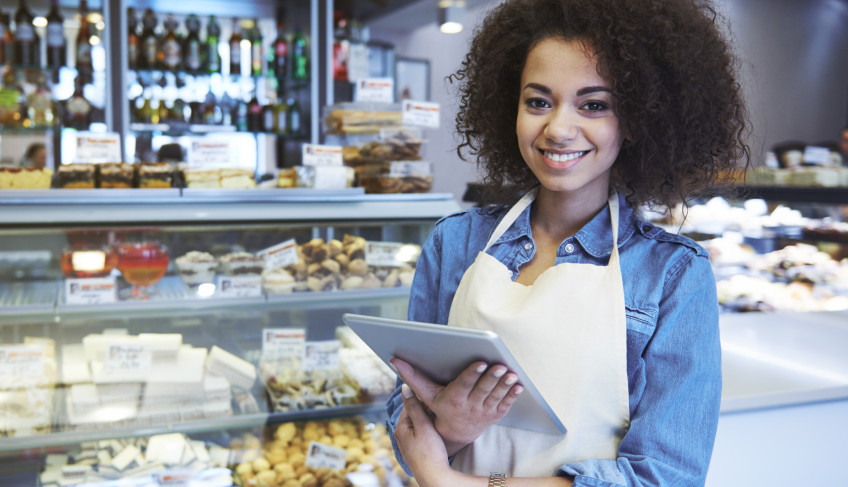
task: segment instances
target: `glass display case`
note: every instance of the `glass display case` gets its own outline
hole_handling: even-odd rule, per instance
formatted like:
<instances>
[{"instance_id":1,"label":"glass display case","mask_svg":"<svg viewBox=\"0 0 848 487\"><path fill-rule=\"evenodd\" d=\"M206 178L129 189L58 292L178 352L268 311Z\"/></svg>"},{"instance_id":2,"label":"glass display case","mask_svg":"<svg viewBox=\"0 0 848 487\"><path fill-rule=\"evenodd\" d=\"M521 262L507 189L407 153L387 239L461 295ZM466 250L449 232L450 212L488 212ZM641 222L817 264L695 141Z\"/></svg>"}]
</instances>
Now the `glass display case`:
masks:
<instances>
[{"instance_id":1,"label":"glass display case","mask_svg":"<svg viewBox=\"0 0 848 487\"><path fill-rule=\"evenodd\" d=\"M311 474L319 485L334 485L320 468L335 465L342 472L384 476L394 471L381 424L384 399L394 385L394 375L340 321L345 312L405 318L409 287L420 247L437 219L459 208L451 196L442 194L366 195L360 190L221 191L159 190L110 190L21 191L0 193L0 460L0 484L9 485L116 485L117 479L133 479L133 485L162 485L162 475L181 475L185 485L278 485L258 482L259 474L285 462L271 450L282 448L298 479Z\"/></svg>"}]
</instances>

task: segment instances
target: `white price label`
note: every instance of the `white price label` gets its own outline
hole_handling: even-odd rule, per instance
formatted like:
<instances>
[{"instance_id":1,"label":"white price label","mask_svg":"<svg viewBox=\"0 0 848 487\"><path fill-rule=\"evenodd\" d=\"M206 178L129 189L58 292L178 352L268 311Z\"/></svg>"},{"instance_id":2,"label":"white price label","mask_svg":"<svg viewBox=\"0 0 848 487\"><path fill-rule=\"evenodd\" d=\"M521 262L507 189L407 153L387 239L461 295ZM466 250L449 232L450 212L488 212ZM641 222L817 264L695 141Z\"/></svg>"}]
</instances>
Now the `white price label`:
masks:
<instances>
[{"instance_id":1,"label":"white price label","mask_svg":"<svg viewBox=\"0 0 848 487\"><path fill-rule=\"evenodd\" d=\"M216 294L222 297L258 297L262 295L261 284L261 277L257 275L249 275L245 276L219 276L217 281Z\"/></svg>"},{"instance_id":2,"label":"white price label","mask_svg":"<svg viewBox=\"0 0 848 487\"><path fill-rule=\"evenodd\" d=\"M343 166L342 146L311 144L302 144L302 164L306 166Z\"/></svg>"},{"instance_id":3,"label":"white price label","mask_svg":"<svg viewBox=\"0 0 848 487\"><path fill-rule=\"evenodd\" d=\"M119 162L123 160L121 152L120 135L117 133L101 133L77 132L76 149L76 153L74 158L74 162L81 163L92 163Z\"/></svg>"},{"instance_id":4,"label":"white price label","mask_svg":"<svg viewBox=\"0 0 848 487\"><path fill-rule=\"evenodd\" d=\"M43 355L43 348L36 346L25 346L4 346L0 347L0 377L37 377L42 376L44 372Z\"/></svg>"},{"instance_id":5,"label":"white price label","mask_svg":"<svg viewBox=\"0 0 848 487\"><path fill-rule=\"evenodd\" d=\"M298 328L264 328L262 334L262 357L277 360L295 358L303 358L305 351L305 344L306 330Z\"/></svg>"},{"instance_id":6,"label":"white price label","mask_svg":"<svg viewBox=\"0 0 848 487\"><path fill-rule=\"evenodd\" d=\"M314 469L325 468L325 467L336 470L343 470L346 464L347 450L338 448L314 441L310 441L305 462L305 465Z\"/></svg>"},{"instance_id":7,"label":"white price label","mask_svg":"<svg viewBox=\"0 0 848 487\"><path fill-rule=\"evenodd\" d=\"M368 241L365 247L365 261L369 266L384 267L400 267L404 262L397 257L401 254L401 250L404 244L392 242L376 242Z\"/></svg>"},{"instance_id":8,"label":"white price label","mask_svg":"<svg viewBox=\"0 0 848 487\"><path fill-rule=\"evenodd\" d=\"M430 102L407 100L402 101L402 121L403 125L427 127L432 128L439 128L440 122L440 106L438 103Z\"/></svg>"},{"instance_id":9,"label":"white price label","mask_svg":"<svg viewBox=\"0 0 848 487\"><path fill-rule=\"evenodd\" d=\"M189 167L219 168L232 166L233 160L231 153L230 140L219 137L217 138L194 138L191 140L190 149L188 156Z\"/></svg>"},{"instance_id":10,"label":"white price label","mask_svg":"<svg viewBox=\"0 0 848 487\"><path fill-rule=\"evenodd\" d=\"M91 278L65 279L65 300L66 304L84 305L91 304L115 303L117 299L117 288L115 276L108 276L101 278Z\"/></svg>"},{"instance_id":11,"label":"white price label","mask_svg":"<svg viewBox=\"0 0 848 487\"><path fill-rule=\"evenodd\" d=\"M356 82L355 87L354 102L369 102L392 103L394 100L394 82L392 78L365 78Z\"/></svg>"},{"instance_id":12,"label":"white price label","mask_svg":"<svg viewBox=\"0 0 848 487\"><path fill-rule=\"evenodd\" d=\"M107 372L149 372L152 367L152 361L153 349L151 345L147 344L135 344L122 343L107 345L106 358L104 364L104 370Z\"/></svg>"},{"instance_id":13,"label":"white price label","mask_svg":"<svg viewBox=\"0 0 848 487\"><path fill-rule=\"evenodd\" d=\"M265 257L265 269L272 269L288 267L298 262L297 246L295 239L290 239L281 243L258 252L257 254Z\"/></svg>"},{"instance_id":14,"label":"white price label","mask_svg":"<svg viewBox=\"0 0 848 487\"><path fill-rule=\"evenodd\" d=\"M172 487L185 486L189 485L194 476L194 472L190 470L182 468L177 469L169 469L158 472L154 475L160 486L167 486Z\"/></svg>"},{"instance_id":15,"label":"white price label","mask_svg":"<svg viewBox=\"0 0 848 487\"><path fill-rule=\"evenodd\" d=\"M389 174L390 177L430 176L431 172L431 165L429 162L419 161L394 161L390 163Z\"/></svg>"},{"instance_id":16,"label":"white price label","mask_svg":"<svg viewBox=\"0 0 848 487\"><path fill-rule=\"evenodd\" d=\"M341 343L337 340L330 340L326 341L311 341L305 343L303 359L303 369L306 371L329 370L338 370L340 362L339 359L339 351L341 347Z\"/></svg>"},{"instance_id":17,"label":"white price label","mask_svg":"<svg viewBox=\"0 0 848 487\"><path fill-rule=\"evenodd\" d=\"M831 166L831 160L830 151L827 147L811 146L805 146L804 155L803 159L805 164L821 166Z\"/></svg>"},{"instance_id":18,"label":"white price label","mask_svg":"<svg viewBox=\"0 0 848 487\"><path fill-rule=\"evenodd\" d=\"M348 79L354 82L360 79L368 78L370 74L369 48L364 43L350 43L348 51Z\"/></svg>"}]
</instances>

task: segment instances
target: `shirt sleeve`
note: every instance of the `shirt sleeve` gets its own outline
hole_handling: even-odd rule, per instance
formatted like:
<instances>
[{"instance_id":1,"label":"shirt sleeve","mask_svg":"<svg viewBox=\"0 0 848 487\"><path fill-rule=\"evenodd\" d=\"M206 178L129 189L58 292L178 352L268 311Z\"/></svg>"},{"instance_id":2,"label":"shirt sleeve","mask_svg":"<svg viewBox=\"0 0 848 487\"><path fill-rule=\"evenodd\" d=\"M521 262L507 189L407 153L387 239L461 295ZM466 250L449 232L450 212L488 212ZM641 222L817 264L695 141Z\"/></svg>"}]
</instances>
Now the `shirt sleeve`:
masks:
<instances>
[{"instance_id":1,"label":"shirt sleeve","mask_svg":"<svg viewBox=\"0 0 848 487\"><path fill-rule=\"evenodd\" d=\"M415 275L411 286L408 313L408 320L429 323L438 323L438 299L440 264L440 240L438 231L434 231L428 238L422 247L422 252L416 265ZM395 389L388 399L386 405L387 418L386 425L397 460L407 474L413 475L397 447L394 433L403 405L401 394L401 382L398 378Z\"/></svg>"},{"instance_id":2,"label":"shirt sleeve","mask_svg":"<svg viewBox=\"0 0 848 487\"><path fill-rule=\"evenodd\" d=\"M703 486L712 451L718 421L721 392L721 360L715 280L708 260L703 254L693 254L691 258L669 271L659 307L659 314L655 330L642 356L645 387L638 404L631 404L630 426L619 447L619 457L615 460L592 460L566 464L558 472L574 478L574 487L651 486Z\"/></svg>"}]
</instances>

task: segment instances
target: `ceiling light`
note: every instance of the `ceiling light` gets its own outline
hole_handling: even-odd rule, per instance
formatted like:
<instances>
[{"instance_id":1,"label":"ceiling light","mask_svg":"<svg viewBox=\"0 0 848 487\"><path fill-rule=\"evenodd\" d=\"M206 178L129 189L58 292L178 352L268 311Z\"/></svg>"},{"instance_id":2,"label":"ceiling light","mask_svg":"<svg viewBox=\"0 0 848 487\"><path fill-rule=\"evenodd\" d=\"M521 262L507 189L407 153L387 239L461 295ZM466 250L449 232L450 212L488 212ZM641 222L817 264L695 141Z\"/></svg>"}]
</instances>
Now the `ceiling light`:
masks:
<instances>
[{"instance_id":1,"label":"ceiling light","mask_svg":"<svg viewBox=\"0 0 848 487\"><path fill-rule=\"evenodd\" d=\"M452 34L461 32L463 28L463 23L465 12L465 5L464 1L443 1L438 4L438 20L441 32Z\"/></svg>"}]
</instances>

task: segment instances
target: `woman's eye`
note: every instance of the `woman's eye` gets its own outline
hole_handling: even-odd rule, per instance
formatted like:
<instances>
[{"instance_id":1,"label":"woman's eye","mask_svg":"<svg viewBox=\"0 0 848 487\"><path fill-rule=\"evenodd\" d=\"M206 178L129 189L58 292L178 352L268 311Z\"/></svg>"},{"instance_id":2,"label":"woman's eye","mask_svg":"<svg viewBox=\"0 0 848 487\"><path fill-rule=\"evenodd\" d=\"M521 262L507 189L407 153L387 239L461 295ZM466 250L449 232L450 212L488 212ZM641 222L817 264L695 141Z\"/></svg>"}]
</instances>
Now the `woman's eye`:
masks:
<instances>
[{"instance_id":1,"label":"woman's eye","mask_svg":"<svg viewBox=\"0 0 848 487\"><path fill-rule=\"evenodd\" d=\"M531 98L525 102L528 107L533 108L549 108L550 106L546 100L539 98Z\"/></svg>"},{"instance_id":2,"label":"woman's eye","mask_svg":"<svg viewBox=\"0 0 848 487\"><path fill-rule=\"evenodd\" d=\"M602 111L608 108L608 106L604 103L591 101L591 102L584 103L583 108L590 111Z\"/></svg>"}]
</instances>

